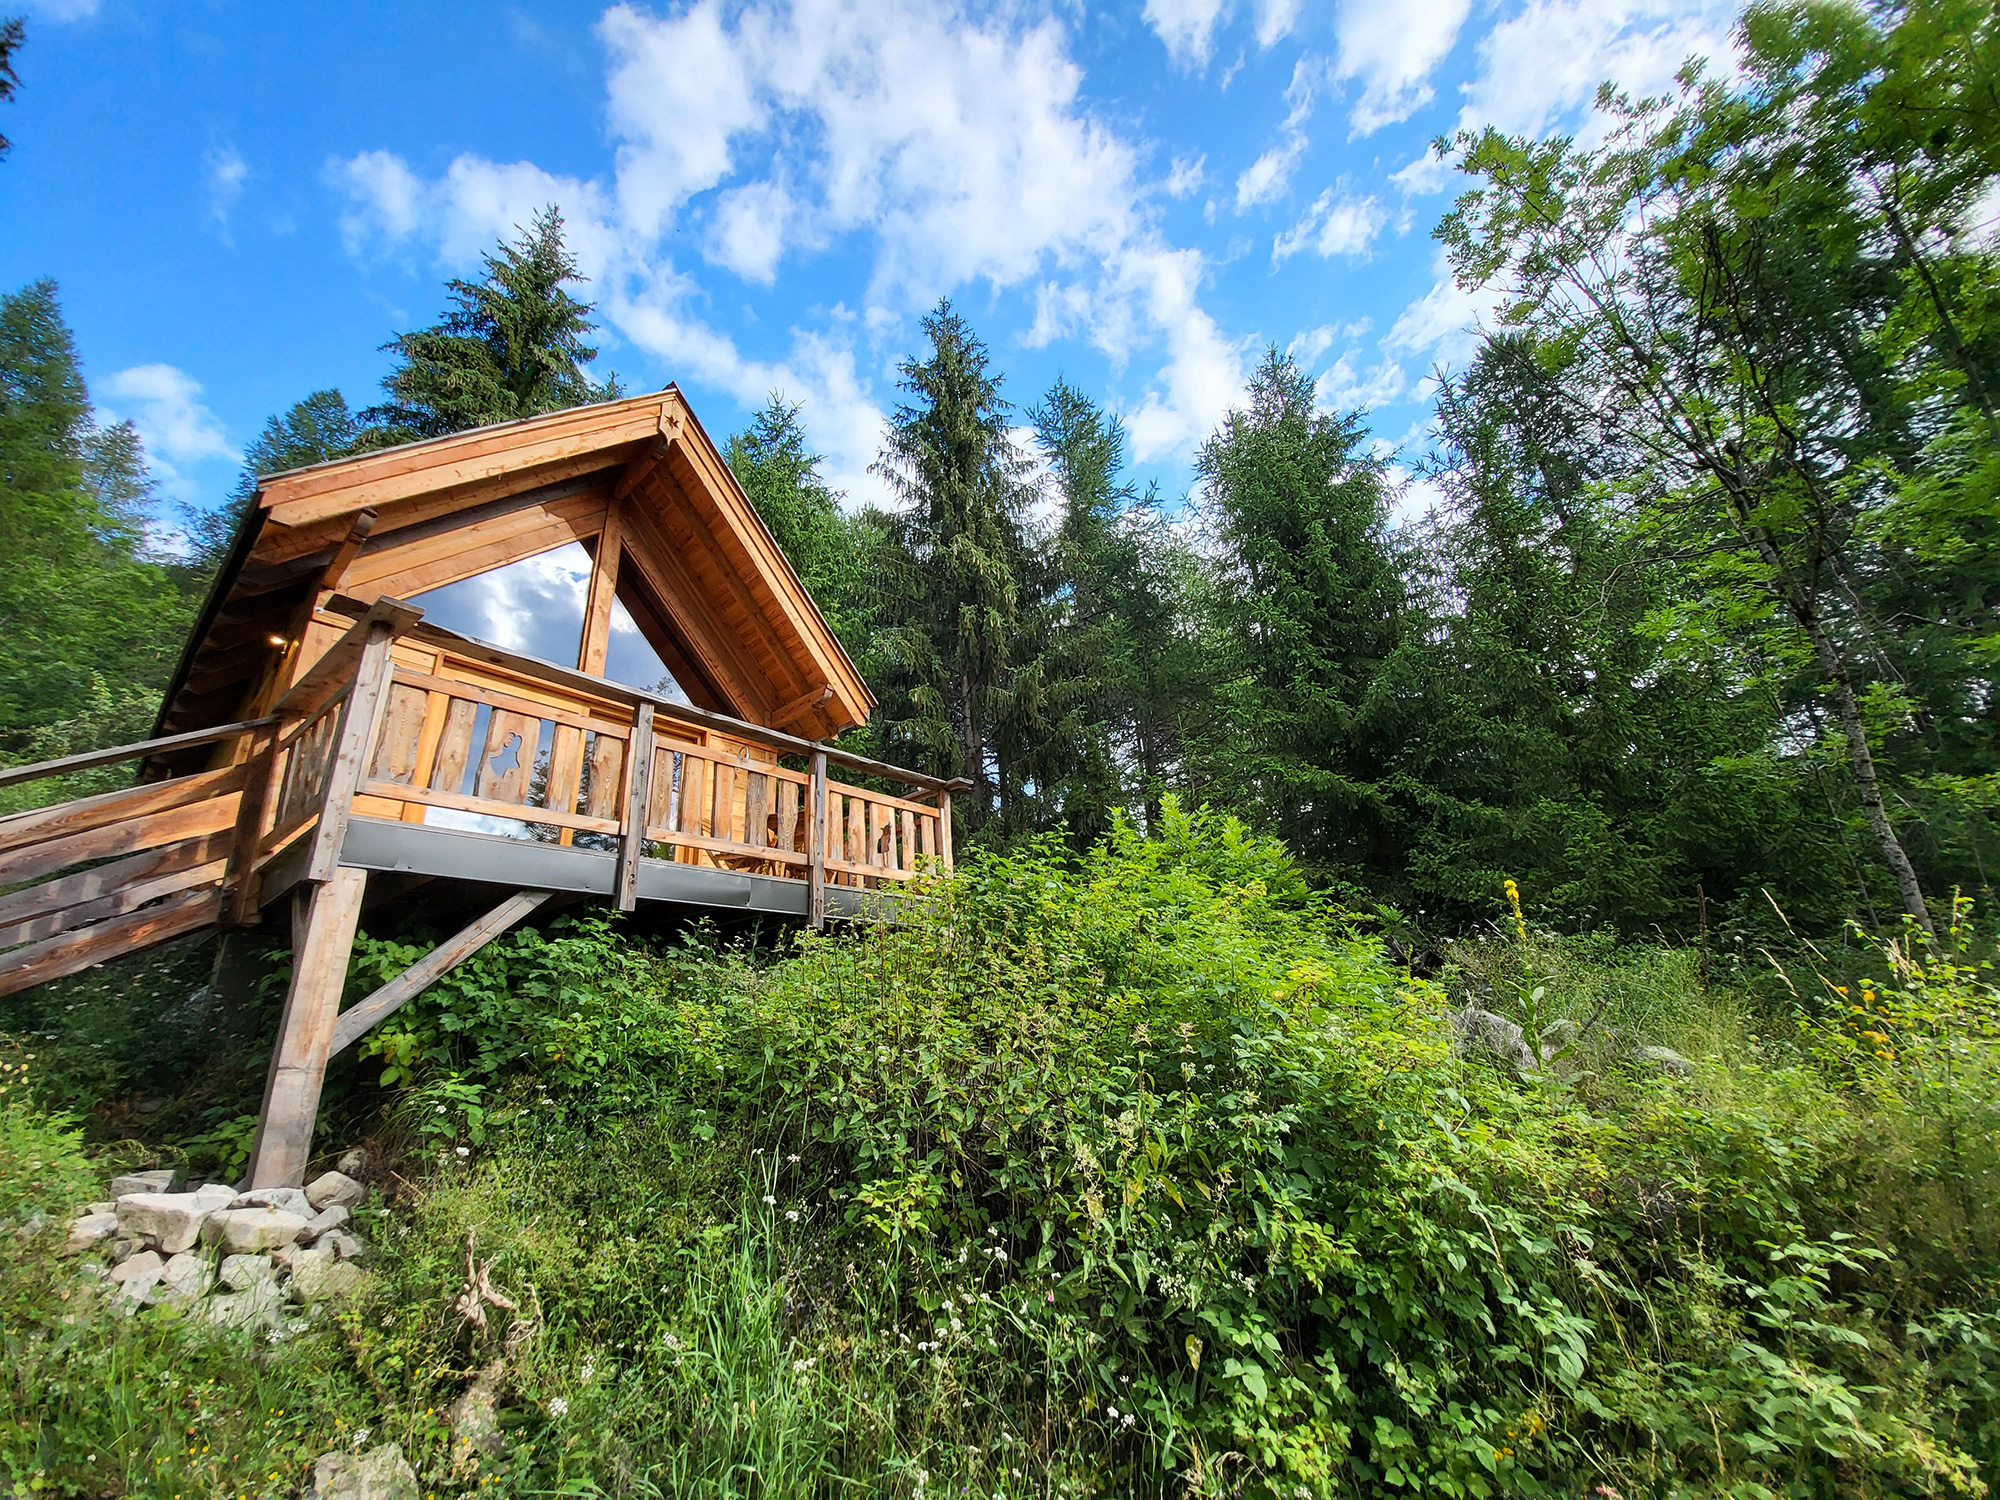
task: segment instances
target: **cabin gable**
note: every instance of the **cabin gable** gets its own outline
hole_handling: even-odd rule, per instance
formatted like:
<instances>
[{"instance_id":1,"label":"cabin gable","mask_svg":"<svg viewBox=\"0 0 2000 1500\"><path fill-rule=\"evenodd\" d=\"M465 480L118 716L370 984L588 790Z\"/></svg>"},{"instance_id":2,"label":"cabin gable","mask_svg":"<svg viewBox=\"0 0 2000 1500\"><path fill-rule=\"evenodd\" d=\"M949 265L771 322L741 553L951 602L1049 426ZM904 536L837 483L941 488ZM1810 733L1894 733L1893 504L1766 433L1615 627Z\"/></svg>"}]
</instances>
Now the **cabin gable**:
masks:
<instances>
[{"instance_id":1,"label":"cabin gable","mask_svg":"<svg viewBox=\"0 0 2000 1500\"><path fill-rule=\"evenodd\" d=\"M592 561L576 658L555 664L602 676L616 601L695 705L806 738L825 738L865 719L874 702L863 681L676 387L658 393L528 419L266 477L218 581L160 716L161 735L187 732L262 712L291 686L345 629L350 617L326 609L331 600L410 599L575 543Z\"/></svg>"}]
</instances>

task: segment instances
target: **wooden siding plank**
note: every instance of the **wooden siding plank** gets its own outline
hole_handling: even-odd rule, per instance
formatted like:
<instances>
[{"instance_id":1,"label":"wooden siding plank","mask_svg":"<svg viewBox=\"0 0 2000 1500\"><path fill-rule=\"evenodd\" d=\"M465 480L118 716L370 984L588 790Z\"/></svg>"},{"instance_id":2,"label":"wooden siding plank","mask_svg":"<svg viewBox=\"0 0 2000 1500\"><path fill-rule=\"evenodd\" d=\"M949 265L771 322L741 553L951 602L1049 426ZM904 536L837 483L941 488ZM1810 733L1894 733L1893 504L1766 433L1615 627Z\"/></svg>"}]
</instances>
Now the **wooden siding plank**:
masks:
<instances>
[{"instance_id":1,"label":"wooden siding plank","mask_svg":"<svg viewBox=\"0 0 2000 1500\"><path fill-rule=\"evenodd\" d=\"M13 924L95 900L128 885L202 865L228 854L231 846L231 835L217 833L161 847L0 896L0 924Z\"/></svg>"},{"instance_id":2,"label":"wooden siding plank","mask_svg":"<svg viewBox=\"0 0 2000 1500\"><path fill-rule=\"evenodd\" d=\"M34 843L44 843L219 796L243 788L249 775L244 765L234 765L162 782L146 783L72 802L21 812L0 821L0 854Z\"/></svg>"},{"instance_id":3,"label":"wooden siding plank","mask_svg":"<svg viewBox=\"0 0 2000 1500\"><path fill-rule=\"evenodd\" d=\"M220 913L224 893L214 888L187 892L140 911L0 955L0 997L12 995L33 986L72 974L108 959L152 945L212 923Z\"/></svg>"},{"instance_id":4,"label":"wooden siding plank","mask_svg":"<svg viewBox=\"0 0 2000 1500\"><path fill-rule=\"evenodd\" d=\"M233 792L96 827L47 842L18 848L0 857L0 884L17 884L50 875L84 861L113 857L233 829L240 806L242 792Z\"/></svg>"},{"instance_id":5,"label":"wooden siding plank","mask_svg":"<svg viewBox=\"0 0 2000 1500\"><path fill-rule=\"evenodd\" d=\"M426 717L428 694L420 688L398 680L391 683L383 716L382 730L369 774L371 780L407 785L414 784L420 740Z\"/></svg>"},{"instance_id":6,"label":"wooden siding plank","mask_svg":"<svg viewBox=\"0 0 2000 1500\"><path fill-rule=\"evenodd\" d=\"M121 887L93 900L0 926L0 949L42 940L66 931L133 911L153 900L195 887L218 885L230 867L226 854L205 863L163 873Z\"/></svg>"},{"instance_id":7,"label":"wooden siding plank","mask_svg":"<svg viewBox=\"0 0 2000 1500\"><path fill-rule=\"evenodd\" d=\"M471 756L471 742L477 714L477 704L465 698L452 698L444 718L430 782L430 789L456 793L463 784L465 771Z\"/></svg>"}]
</instances>

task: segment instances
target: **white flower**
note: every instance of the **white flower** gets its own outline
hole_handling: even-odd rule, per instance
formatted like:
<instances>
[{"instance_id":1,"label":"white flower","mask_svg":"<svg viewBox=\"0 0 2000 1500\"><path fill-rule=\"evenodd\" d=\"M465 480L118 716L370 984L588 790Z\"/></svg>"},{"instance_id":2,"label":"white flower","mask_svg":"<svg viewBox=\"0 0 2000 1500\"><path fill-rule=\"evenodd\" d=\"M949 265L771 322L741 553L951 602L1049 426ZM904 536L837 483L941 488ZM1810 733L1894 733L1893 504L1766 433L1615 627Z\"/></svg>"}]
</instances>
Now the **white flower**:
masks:
<instances>
[{"instance_id":1,"label":"white flower","mask_svg":"<svg viewBox=\"0 0 2000 1500\"><path fill-rule=\"evenodd\" d=\"M462 1145L456 1148L456 1154L461 1158L469 1157L470 1153L469 1148Z\"/></svg>"},{"instance_id":2,"label":"white flower","mask_svg":"<svg viewBox=\"0 0 2000 1500\"><path fill-rule=\"evenodd\" d=\"M446 1113L446 1107L441 1104L435 1107L435 1113L440 1114Z\"/></svg>"},{"instance_id":3,"label":"white flower","mask_svg":"<svg viewBox=\"0 0 2000 1500\"><path fill-rule=\"evenodd\" d=\"M792 1367L795 1373L803 1373L813 1368L816 1362L816 1358L802 1358L794 1361Z\"/></svg>"},{"instance_id":4,"label":"white flower","mask_svg":"<svg viewBox=\"0 0 2000 1500\"><path fill-rule=\"evenodd\" d=\"M785 1216L788 1221L795 1222L799 1219L799 1211L795 1209L791 1210L787 1210Z\"/></svg>"},{"instance_id":5,"label":"white flower","mask_svg":"<svg viewBox=\"0 0 2000 1500\"><path fill-rule=\"evenodd\" d=\"M800 1162L802 1158L799 1154L794 1153L787 1156L786 1160L790 1163L796 1164Z\"/></svg>"},{"instance_id":6,"label":"white flower","mask_svg":"<svg viewBox=\"0 0 2000 1500\"><path fill-rule=\"evenodd\" d=\"M767 1194L763 1198L763 1202L767 1205L775 1205L776 1201L775 1196Z\"/></svg>"},{"instance_id":7,"label":"white flower","mask_svg":"<svg viewBox=\"0 0 2000 1500\"><path fill-rule=\"evenodd\" d=\"M1135 1423L1136 1419L1134 1415L1128 1412L1122 1417L1122 1425L1127 1428L1132 1427Z\"/></svg>"},{"instance_id":8,"label":"white flower","mask_svg":"<svg viewBox=\"0 0 2000 1500\"><path fill-rule=\"evenodd\" d=\"M1107 1406L1107 1415L1113 1420L1117 1420L1120 1414L1118 1410L1115 1406Z\"/></svg>"},{"instance_id":9,"label":"white flower","mask_svg":"<svg viewBox=\"0 0 2000 1500\"><path fill-rule=\"evenodd\" d=\"M581 1368L580 1374L582 1381L588 1382L592 1379L594 1372L594 1361L587 1360Z\"/></svg>"},{"instance_id":10,"label":"white flower","mask_svg":"<svg viewBox=\"0 0 2000 1500\"><path fill-rule=\"evenodd\" d=\"M558 1419L566 1417L569 1409L566 1399L557 1396L549 1404L549 1411L552 1416Z\"/></svg>"}]
</instances>

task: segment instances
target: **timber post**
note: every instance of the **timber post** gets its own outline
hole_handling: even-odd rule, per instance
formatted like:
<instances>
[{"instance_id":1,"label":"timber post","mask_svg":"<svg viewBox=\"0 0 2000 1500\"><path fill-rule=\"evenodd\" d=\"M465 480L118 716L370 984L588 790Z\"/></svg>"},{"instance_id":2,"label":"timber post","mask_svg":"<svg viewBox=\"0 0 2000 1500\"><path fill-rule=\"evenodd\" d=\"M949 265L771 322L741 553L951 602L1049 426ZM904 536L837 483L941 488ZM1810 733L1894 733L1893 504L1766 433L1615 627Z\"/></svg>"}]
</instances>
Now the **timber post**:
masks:
<instances>
[{"instance_id":1,"label":"timber post","mask_svg":"<svg viewBox=\"0 0 2000 1500\"><path fill-rule=\"evenodd\" d=\"M391 670L390 645L396 631L393 623L385 618L368 621L351 690L342 706L333 759L327 775L321 811L312 839L304 879L320 883L333 878L346 831L352 803L373 754L376 726Z\"/></svg>"},{"instance_id":2,"label":"timber post","mask_svg":"<svg viewBox=\"0 0 2000 1500\"><path fill-rule=\"evenodd\" d=\"M827 808L827 759L824 751L817 750L812 753L809 796L808 854L809 923L814 929L824 929L826 919L825 874Z\"/></svg>"},{"instance_id":3,"label":"timber post","mask_svg":"<svg viewBox=\"0 0 2000 1500\"><path fill-rule=\"evenodd\" d=\"M623 912L635 910L638 903L637 886L640 860L645 848L655 750L653 726L654 705L643 701L637 707L628 753L625 825L620 844L615 880L616 907Z\"/></svg>"},{"instance_id":4,"label":"timber post","mask_svg":"<svg viewBox=\"0 0 2000 1500\"><path fill-rule=\"evenodd\" d=\"M366 870L339 866L328 880L309 887L303 924L303 941L294 953L292 975L249 1163L247 1185L251 1188L302 1186L332 1037L367 878Z\"/></svg>"}]
</instances>

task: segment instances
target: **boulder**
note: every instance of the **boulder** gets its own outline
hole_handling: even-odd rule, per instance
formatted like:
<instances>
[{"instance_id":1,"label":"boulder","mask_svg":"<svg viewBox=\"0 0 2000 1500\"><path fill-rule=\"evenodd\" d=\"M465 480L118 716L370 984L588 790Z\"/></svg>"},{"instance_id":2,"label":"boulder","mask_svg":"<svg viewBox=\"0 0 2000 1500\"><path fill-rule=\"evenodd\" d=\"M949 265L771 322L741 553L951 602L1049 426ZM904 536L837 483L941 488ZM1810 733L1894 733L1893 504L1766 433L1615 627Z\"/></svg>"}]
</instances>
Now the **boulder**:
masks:
<instances>
[{"instance_id":1,"label":"boulder","mask_svg":"<svg viewBox=\"0 0 2000 1500\"><path fill-rule=\"evenodd\" d=\"M341 1260L361 1260L366 1254L366 1244L356 1237L343 1232L337 1231L326 1236L318 1243L322 1246L332 1249Z\"/></svg>"},{"instance_id":2,"label":"boulder","mask_svg":"<svg viewBox=\"0 0 2000 1500\"><path fill-rule=\"evenodd\" d=\"M343 1205L335 1205L324 1209L312 1217L303 1236L306 1240L316 1241L325 1234L345 1228L352 1218L352 1210Z\"/></svg>"},{"instance_id":3,"label":"boulder","mask_svg":"<svg viewBox=\"0 0 2000 1500\"><path fill-rule=\"evenodd\" d=\"M1671 1048L1655 1045L1646 1045L1638 1048L1634 1054L1636 1061L1657 1071L1679 1076L1689 1076L1695 1071L1693 1065Z\"/></svg>"},{"instance_id":4,"label":"boulder","mask_svg":"<svg viewBox=\"0 0 2000 1500\"><path fill-rule=\"evenodd\" d=\"M108 1195L114 1200L134 1193L170 1193L178 1182L179 1174L177 1169L167 1169L127 1174L112 1179Z\"/></svg>"},{"instance_id":5,"label":"boulder","mask_svg":"<svg viewBox=\"0 0 2000 1500\"><path fill-rule=\"evenodd\" d=\"M309 1220L315 1211L303 1190L289 1187L279 1187L250 1190L236 1195L227 1205L230 1209L255 1208L275 1208Z\"/></svg>"},{"instance_id":6,"label":"boulder","mask_svg":"<svg viewBox=\"0 0 2000 1500\"><path fill-rule=\"evenodd\" d=\"M115 1200L102 1200L88 1204L78 1210L78 1217L85 1217L94 1214L111 1213L115 1212Z\"/></svg>"},{"instance_id":7,"label":"boulder","mask_svg":"<svg viewBox=\"0 0 2000 1500\"><path fill-rule=\"evenodd\" d=\"M292 1244L304 1231L308 1220L300 1215L272 1207L230 1207L209 1215L202 1227L203 1243L221 1246L226 1255L247 1254Z\"/></svg>"},{"instance_id":8,"label":"boulder","mask_svg":"<svg viewBox=\"0 0 2000 1500\"><path fill-rule=\"evenodd\" d=\"M364 1454L328 1453L316 1461L310 1500L419 1500L420 1492L415 1472L396 1443L378 1446Z\"/></svg>"},{"instance_id":9,"label":"boulder","mask_svg":"<svg viewBox=\"0 0 2000 1500\"><path fill-rule=\"evenodd\" d=\"M358 1180L365 1169L367 1161L367 1154L362 1148L354 1148L341 1155L335 1167L339 1173Z\"/></svg>"},{"instance_id":10,"label":"boulder","mask_svg":"<svg viewBox=\"0 0 2000 1500\"><path fill-rule=\"evenodd\" d=\"M73 1220L64 1248L65 1253L77 1253L115 1233L119 1227L119 1220L114 1212L88 1214Z\"/></svg>"},{"instance_id":11,"label":"boulder","mask_svg":"<svg viewBox=\"0 0 2000 1500\"><path fill-rule=\"evenodd\" d=\"M1453 1024L1457 1037L1457 1050L1462 1054L1480 1048L1511 1064L1517 1071L1524 1074L1538 1071L1539 1059L1528 1043L1522 1027L1499 1014L1469 1005L1453 1014Z\"/></svg>"},{"instance_id":12,"label":"boulder","mask_svg":"<svg viewBox=\"0 0 2000 1500\"><path fill-rule=\"evenodd\" d=\"M110 1271L108 1279L117 1284L122 1297L133 1302L143 1301L150 1295L161 1276L165 1263L157 1253L147 1250L129 1256Z\"/></svg>"},{"instance_id":13,"label":"boulder","mask_svg":"<svg viewBox=\"0 0 2000 1500\"><path fill-rule=\"evenodd\" d=\"M158 1283L161 1290L172 1297L193 1300L205 1294L213 1284L215 1277L214 1267L206 1256L189 1252L181 1252L167 1261L161 1272Z\"/></svg>"},{"instance_id":14,"label":"boulder","mask_svg":"<svg viewBox=\"0 0 2000 1500\"><path fill-rule=\"evenodd\" d=\"M322 1175L306 1186L304 1192L313 1210L322 1210L335 1206L351 1208L358 1206L365 1200L368 1190L366 1185L337 1170Z\"/></svg>"},{"instance_id":15,"label":"boulder","mask_svg":"<svg viewBox=\"0 0 2000 1500\"><path fill-rule=\"evenodd\" d=\"M280 1320L284 1305L284 1294L274 1279L252 1283L239 1293L215 1295L202 1304L202 1313L218 1325L228 1327L276 1327Z\"/></svg>"},{"instance_id":16,"label":"boulder","mask_svg":"<svg viewBox=\"0 0 2000 1500\"><path fill-rule=\"evenodd\" d=\"M234 1292L245 1292L258 1285L275 1284L278 1271L268 1256L261 1254L234 1254L224 1257L219 1272L219 1279L223 1286Z\"/></svg>"},{"instance_id":17,"label":"boulder","mask_svg":"<svg viewBox=\"0 0 2000 1500\"><path fill-rule=\"evenodd\" d=\"M135 1253L145 1248L140 1241L132 1237L120 1234L111 1243L111 1260L113 1264L119 1264Z\"/></svg>"},{"instance_id":18,"label":"boulder","mask_svg":"<svg viewBox=\"0 0 2000 1500\"><path fill-rule=\"evenodd\" d=\"M290 1259L291 1277L289 1291L294 1300L304 1304L349 1296L365 1283L366 1273L349 1261L341 1260L331 1246L296 1251Z\"/></svg>"},{"instance_id":19,"label":"boulder","mask_svg":"<svg viewBox=\"0 0 2000 1500\"><path fill-rule=\"evenodd\" d=\"M170 1255L189 1249L198 1241L205 1218L219 1205L211 1199L204 1202L200 1193L145 1192L125 1195L117 1200L116 1217L120 1232L144 1242Z\"/></svg>"}]
</instances>

